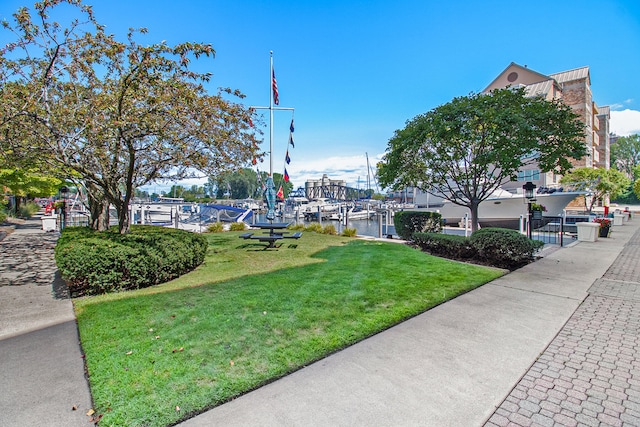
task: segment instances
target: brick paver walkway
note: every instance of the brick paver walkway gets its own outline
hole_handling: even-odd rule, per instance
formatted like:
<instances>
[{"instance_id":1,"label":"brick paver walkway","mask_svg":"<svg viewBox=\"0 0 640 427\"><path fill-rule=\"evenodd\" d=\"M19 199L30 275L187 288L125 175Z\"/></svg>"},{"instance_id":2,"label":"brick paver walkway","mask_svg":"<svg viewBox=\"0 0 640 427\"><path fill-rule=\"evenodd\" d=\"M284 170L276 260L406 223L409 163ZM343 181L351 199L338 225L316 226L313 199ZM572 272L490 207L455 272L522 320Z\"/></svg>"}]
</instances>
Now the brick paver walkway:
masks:
<instances>
[{"instance_id":1,"label":"brick paver walkway","mask_svg":"<svg viewBox=\"0 0 640 427\"><path fill-rule=\"evenodd\" d=\"M19 286L29 284L34 284L40 286L51 286L51 280L57 269L54 260L53 252L59 233L22 234L15 232L0 240L0 286Z\"/></svg>"},{"instance_id":2,"label":"brick paver walkway","mask_svg":"<svg viewBox=\"0 0 640 427\"><path fill-rule=\"evenodd\" d=\"M486 423L486 427L505 426L546 426L550 427L567 426L619 426L623 427L640 426L640 231L637 231L603 277L595 282L589 290L589 295L552 342Z\"/></svg>"}]
</instances>

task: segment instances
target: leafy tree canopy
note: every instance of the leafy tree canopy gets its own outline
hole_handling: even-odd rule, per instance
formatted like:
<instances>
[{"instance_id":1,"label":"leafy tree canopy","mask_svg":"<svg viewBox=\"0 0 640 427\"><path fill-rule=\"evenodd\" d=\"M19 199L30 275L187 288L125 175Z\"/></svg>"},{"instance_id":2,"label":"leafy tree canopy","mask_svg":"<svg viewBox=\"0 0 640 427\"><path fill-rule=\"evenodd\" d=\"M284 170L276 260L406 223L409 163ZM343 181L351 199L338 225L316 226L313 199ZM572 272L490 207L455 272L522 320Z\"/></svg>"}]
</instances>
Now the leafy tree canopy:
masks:
<instances>
[{"instance_id":1,"label":"leafy tree canopy","mask_svg":"<svg viewBox=\"0 0 640 427\"><path fill-rule=\"evenodd\" d=\"M623 194L630 184L630 180L622 172L612 169L608 169L600 168L596 169L583 167L585 168L576 168L561 178L561 182L569 186L578 191L586 191L592 194L590 198L585 197L585 208L590 212L598 200L602 200L607 194L612 200Z\"/></svg>"},{"instance_id":2,"label":"leafy tree canopy","mask_svg":"<svg viewBox=\"0 0 640 427\"><path fill-rule=\"evenodd\" d=\"M62 168L69 176L73 176L91 192L90 201L103 206L91 209L92 214L109 212L102 207L111 203L116 207L121 233L127 233L129 225L129 204L135 188L157 180L177 180L193 176L198 171L208 175L236 169L259 155L256 134L251 126L253 111L228 98L242 99L243 95L237 90L221 89L213 96L203 86L210 78L209 73L199 73L189 69L190 62L201 57L214 56L215 52L210 44L188 42L169 47L165 42L146 46L138 44L134 38L147 30L131 30L125 42L118 41L97 22L90 7L77 0L52 0L35 4L33 13L25 7L15 12L13 25L4 20L3 28L14 33L17 39L0 51L0 151L11 151L26 156L37 152L45 161ZM51 20L50 15L57 6L64 6L66 25Z\"/></svg>"},{"instance_id":3,"label":"leafy tree canopy","mask_svg":"<svg viewBox=\"0 0 640 427\"><path fill-rule=\"evenodd\" d=\"M6 169L0 168L0 187L4 186L9 189L10 193L18 197L24 197L28 196L33 198L38 197L48 197L57 193L62 183L62 181L54 177L42 175L38 170L14 169Z\"/></svg>"},{"instance_id":4,"label":"leafy tree canopy","mask_svg":"<svg viewBox=\"0 0 640 427\"><path fill-rule=\"evenodd\" d=\"M413 186L470 209L473 227L477 230L477 210L479 203L486 199L504 182L517 179L517 171L528 164L537 163L542 171L554 170L558 173L564 173L572 167L570 159L581 159L586 153L584 138L584 126L570 108L558 100L548 101L540 97L526 97L524 89L498 89L488 94L472 94L468 96L455 98L450 102L418 116L407 122L406 127L397 131L389 141L386 153L378 168L379 181L382 185L396 189Z\"/></svg>"},{"instance_id":5,"label":"leafy tree canopy","mask_svg":"<svg viewBox=\"0 0 640 427\"><path fill-rule=\"evenodd\" d=\"M625 173L629 178L633 178L634 174L634 168L640 164L640 135L636 134L628 136L619 137L615 143L611 145L611 165L616 167L619 170Z\"/></svg>"}]
</instances>

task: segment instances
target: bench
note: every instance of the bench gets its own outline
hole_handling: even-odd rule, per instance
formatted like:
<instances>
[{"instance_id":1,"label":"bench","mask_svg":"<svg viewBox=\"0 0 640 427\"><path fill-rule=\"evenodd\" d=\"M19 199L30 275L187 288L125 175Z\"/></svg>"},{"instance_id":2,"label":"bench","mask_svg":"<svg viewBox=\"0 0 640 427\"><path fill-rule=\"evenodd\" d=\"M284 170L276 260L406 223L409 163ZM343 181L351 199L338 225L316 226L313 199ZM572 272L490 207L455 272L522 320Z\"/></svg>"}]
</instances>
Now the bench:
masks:
<instances>
[{"instance_id":1,"label":"bench","mask_svg":"<svg viewBox=\"0 0 640 427\"><path fill-rule=\"evenodd\" d=\"M296 239L300 238L302 235L302 233L301 232L297 232L289 236L283 236L283 238Z\"/></svg>"},{"instance_id":2,"label":"bench","mask_svg":"<svg viewBox=\"0 0 640 427\"><path fill-rule=\"evenodd\" d=\"M252 237L254 233L248 232L243 234L242 234L238 237L244 239L248 239Z\"/></svg>"},{"instance_id":3,"label":"bench","mask_svg":"<svg viewBox=\"0 0 640 427\"><path fill-rule=\"evenodd\" d=\"M250 236L249 239L253 239L257 240L261 242L267 242L268 244L267 248L275 248L275 242L282 239L282 236L275 236L265 235L263 236L260 235L256 236Z\"/></svg>"}]
</instances>

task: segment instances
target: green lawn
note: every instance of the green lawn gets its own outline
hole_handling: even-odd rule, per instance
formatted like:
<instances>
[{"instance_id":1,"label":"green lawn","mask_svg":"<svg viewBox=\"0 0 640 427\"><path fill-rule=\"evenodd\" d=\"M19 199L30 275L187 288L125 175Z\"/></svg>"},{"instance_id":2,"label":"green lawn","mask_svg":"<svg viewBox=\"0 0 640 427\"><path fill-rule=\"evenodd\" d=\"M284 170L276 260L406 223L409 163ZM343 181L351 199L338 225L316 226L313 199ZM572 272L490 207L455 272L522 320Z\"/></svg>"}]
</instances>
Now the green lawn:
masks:
<instances>
[{"instance_id":1,"label":"green lawn","mask_svg":"<svg viewBox=\"0 0 640 427\"><path fill-rule=\"evenodd\" d=\"M205 263L193 272L166 284L138 291L74 300L81 337L86 357L96 412L104 415L100 425L139 426L165 426L186 418L192 413L215 406L343 348L500 276L505 271L436 258L401 244L350 239L306 232L299 240L286 241L278 250L265 251L238 238L238 232L208 235L210 245Z\"/></svg>"}]
</instances>

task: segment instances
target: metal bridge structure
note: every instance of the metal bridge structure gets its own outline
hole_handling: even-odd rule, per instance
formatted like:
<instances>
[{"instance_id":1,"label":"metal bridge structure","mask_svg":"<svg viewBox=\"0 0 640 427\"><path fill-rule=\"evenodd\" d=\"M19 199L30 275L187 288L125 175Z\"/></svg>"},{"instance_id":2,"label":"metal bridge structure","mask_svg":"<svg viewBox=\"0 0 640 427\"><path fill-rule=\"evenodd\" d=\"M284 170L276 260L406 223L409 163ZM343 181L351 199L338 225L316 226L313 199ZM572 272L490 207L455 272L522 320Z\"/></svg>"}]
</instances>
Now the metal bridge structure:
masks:
<instances>
[{"instance_id":1,"label":"metal bridge structure","mask_svg":"<svg viewBox=\"0 0 640 427\"><path fill-rule=\"evenodd\" d=\"M305 195L309 200L323 198L337 200L356 200L364 198L368 195L366 190L348 187L344 181L340 180L329 180L325 175L322 180L316 181L307 181L305 185Z\"/></svg>"}]
</instances>

